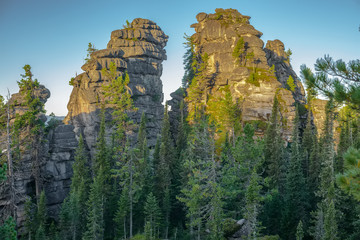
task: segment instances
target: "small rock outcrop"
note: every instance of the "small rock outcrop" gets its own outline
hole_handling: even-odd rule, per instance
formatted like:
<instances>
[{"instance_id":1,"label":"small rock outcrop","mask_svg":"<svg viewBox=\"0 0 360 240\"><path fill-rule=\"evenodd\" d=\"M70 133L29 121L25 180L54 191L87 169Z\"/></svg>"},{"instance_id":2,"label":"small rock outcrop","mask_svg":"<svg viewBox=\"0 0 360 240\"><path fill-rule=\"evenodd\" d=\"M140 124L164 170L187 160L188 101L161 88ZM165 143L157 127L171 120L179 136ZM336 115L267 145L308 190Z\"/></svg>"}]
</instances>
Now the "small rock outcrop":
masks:
<instances>
[{"instance_id":1,"label":"small rock outcrop","mask_svg":"<svg viewBox=\"0 0 360 240\"><path fill-rule=\"evenodd\" d=\"M135 106L139 110L130 116L135 123L139 123L142 112L145 112L147 118L148 146L155 146L157 135L160 131L163 114L163 100L162 83L160 79L162 72L162 61L166 59L166 53L164 49L167 42L168 36L164 34L160 27L150 20L138 18L123 29L113 31L109 42L106 49L100 50L91 54L91 59L81 67L85 72L77 76L74 81L74 87L68 105L68 114L65 119L65 122L74 125L76 134L82 133L89 149L93 153L100 120L99 116L100 108L100 101L103 97L103 86L109 83L109 79L101 73L101 69L105 68L108 69L111 62L115 63L119 75L123 75L126 71L129 75L130 81L129 85ZM108 114L107 122L111 120L110 114Z\"/></svg>"},{"instance_id":2,"label":"small rock outcrop","mask_svg":"<svg viewBox=\"0 0 360 240\"><path fill-rule=\"evenodd\" d=\"M192 25L196 33L190 36L195 46L195 54L202 55L207 54L209 70L207 74L212 76L212 81L207 90L210 95L215 96L220 92L223 86L229 85L234 101L241 101L242 113L242 118L244 122L251 121L267 121L271 114L274 96L276 92L281 106L283 119L286 120L285 137L289 137L291 133L293 119L295 115L294 102L305 103L304 92L302 85L295 73L292 69L290 63L288 56L286 56L283 43L279 40L269 41L264 49L264 43L260 38L263 34L254 28L249 22L250 17L240 14L237 10L231 9L216 9L214 14L199 13L196 17L198 22ZM294 86L291 88L287 82L290 76L292 77Z\"/></svg>"}]
</instances>

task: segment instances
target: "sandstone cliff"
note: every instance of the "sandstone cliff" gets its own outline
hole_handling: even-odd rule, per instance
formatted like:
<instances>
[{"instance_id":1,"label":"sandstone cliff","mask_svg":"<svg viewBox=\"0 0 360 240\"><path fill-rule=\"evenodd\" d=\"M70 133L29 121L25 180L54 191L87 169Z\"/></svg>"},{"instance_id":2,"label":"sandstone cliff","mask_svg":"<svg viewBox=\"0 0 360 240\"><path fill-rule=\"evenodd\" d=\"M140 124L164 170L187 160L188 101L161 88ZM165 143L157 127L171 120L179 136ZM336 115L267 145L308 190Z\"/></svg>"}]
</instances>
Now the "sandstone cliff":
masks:
<instances>
[{"instance_id":1,"label":"sandstone cliff","mask_svg":"<svg viewBox=\"0 0 360 240\"><path fill-rule=\"evenodd\" d=\"M129 87L131 88L135 107L139 110L130 116L135 122L139 124L142 112L144 111L148 120L147 124L148 140L149 146L154 146L156 142L156 137L160 130L163 113L163 107L162 103L163 99L161 76L162 72L162 61L166 59L166 53L164 49L168 38L161 29L160 27L150 20L137 18L128 26L120 30L116 30L111 33L111 38L106 49L100 50L91 54L91 59L81 67L85 72L80 74L75 78L73 91L72 91L68 105L69 112L65 119L65 122L74 125L76 134L82 133L89 149L93 151L95 144L100 120L99 116L100 104L103 94L102 86L108 84L109 79L101 73L101 69L108 68L111 62L115 63L117 68L118 74L121 75L126 71L129 75L130 79ZM111 120L110 114L107 114L107 121Z\"/></svg>"},{"instance_id":2,"label":"sandstone cliff","mask_svg":"<svg viewBox=\"0 0 360 240\"><path fill-rule=\"evenodd\" d=\"M280 40L269 41L264 49L264 43L260 38L263 34L254 28L249 22L250 17L240 14L237 10L229 9L216 9L214 14L199 13L196 17L198 22L192 25L196 33L191 36L195 46L195 54L202 55L207 54L209 59L208 63L209 67L206 74L212 76L212 80L208 87L207 92L213 96L219 95L222 86L229 85L234 101L240 101L242 109L242 118L244 122L251 121L267 121L271 113L272 106L275 93L278 93L278 97L282 108L282 117L286 125L285 136L289 137L291 133L292 121L295 115L294 102L305 103L304 91L301 83L295 73L292 69L289 58L285 52L284 44ZM292 90L288 82L290 75L293 80L294 86ZM252 74L253 80L249 80Z\"/></svg>"}]
</instances>

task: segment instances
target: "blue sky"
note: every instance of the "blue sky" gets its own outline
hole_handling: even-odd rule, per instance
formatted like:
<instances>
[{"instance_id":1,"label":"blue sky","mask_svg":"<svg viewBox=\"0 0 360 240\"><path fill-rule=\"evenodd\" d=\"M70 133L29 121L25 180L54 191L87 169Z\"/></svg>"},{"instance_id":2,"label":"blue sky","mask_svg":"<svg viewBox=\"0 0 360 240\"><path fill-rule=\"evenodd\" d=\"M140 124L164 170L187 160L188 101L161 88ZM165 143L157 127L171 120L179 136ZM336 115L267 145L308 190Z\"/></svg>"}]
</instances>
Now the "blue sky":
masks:
<instances>
[{"instance_id":1,"label":"blue sky","mask_svg":"<svg viewBox=\"0 0 360 240\"><path fill-rule=\"evenodd\" d=\"M51 97L46 105L47 113L54 112L57 116L66 115L67 111L66 107L72 88L68 83L71 77L82 72L81 68L83 64L86 53L87 44L92 41L99 50L105 48L110 38L111 31L122 28L125 21L140 17L155 21L170 38L166 47L168 60L163 63L164 68L162 78L164 88L165 98L169 100L169 94L180 86L183 73L182 57L185 51L183 47L184 33L191 35L194 31L189 26L196 21L195 15L200 12L213 13L216 8L231 8L236 9L241 13L252 17L250 21L255 28L263 33L262 39L266 45L267 40L279 39L284 42L286 48L290 48L293 52L292 63L294 70L298 73L301 64L313 65L317 58L329 54L337 59L341 58L346 61L360 58L360 0L345 0L341 1L327 0L278 1L260 0L224 0L220 1L208 0L204 1L196 0L188 1L141 0L133 1L112 0L104 1L80 0L0 0L0 94L5 96L7 87L13 93L18 91L17 82L23 72L22 67L26 64L31 64L34 76L51 91Z\"/></svg>"}]
</instances>

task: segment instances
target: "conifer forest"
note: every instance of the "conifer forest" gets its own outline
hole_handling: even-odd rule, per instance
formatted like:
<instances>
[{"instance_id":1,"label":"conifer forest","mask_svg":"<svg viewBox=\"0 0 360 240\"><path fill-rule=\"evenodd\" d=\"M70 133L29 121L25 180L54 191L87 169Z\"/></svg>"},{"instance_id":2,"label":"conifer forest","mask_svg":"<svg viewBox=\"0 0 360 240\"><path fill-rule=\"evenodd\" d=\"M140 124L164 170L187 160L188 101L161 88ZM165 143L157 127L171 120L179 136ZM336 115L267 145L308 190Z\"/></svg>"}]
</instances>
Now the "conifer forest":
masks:
<instances>
[{"instance_id":1,"label":"conifer forest","mask_svg":"<svg viewBox=\"0 0 360 240\"><path fill-rule=\"evenodd\" d=\"M18 81L19 92L0 97L0 240L166 240L360 240L360 60L356 59L346 62L328 55L320 56L313 65L301 65L300 77L296 75L291 66L292 52L280 40L268 41L265 46L260 38L262 34L251 25L248 17L233 9L216 9L215 13L199 13L194 24L195 34L184 36L185 53L183 60L184 76L178 90L171 94L172 99L164 102L161 81L162 61L166 59L165 47L168 37L154 21L139 18L125 24L122 29L113 31L106 49L99 50L89 43L83 71L65 83L73 87L68 106L69 112L65 119L45 112L45 104L50 95L49 90L37 80L30 65L25 65Z\"/></svg>"}]
</instances>

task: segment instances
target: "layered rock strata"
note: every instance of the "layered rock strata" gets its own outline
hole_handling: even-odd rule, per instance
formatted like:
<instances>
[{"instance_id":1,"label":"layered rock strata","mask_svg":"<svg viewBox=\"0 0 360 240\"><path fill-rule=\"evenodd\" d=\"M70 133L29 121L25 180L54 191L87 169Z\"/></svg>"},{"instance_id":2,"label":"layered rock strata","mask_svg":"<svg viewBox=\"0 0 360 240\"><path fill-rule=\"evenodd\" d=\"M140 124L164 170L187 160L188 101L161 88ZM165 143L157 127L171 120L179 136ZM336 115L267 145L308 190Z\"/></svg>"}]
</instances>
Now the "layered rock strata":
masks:
<instances>
[{"instance_id":1,"label":"layered rock strata","mask_svg":"<svg viewBox=\"0 0 360 240\"><path fill-rule=\"evenodd\" d=\"M285 54L284 45L281 41L277 40L268 42L264 49L264 43L260 38L263 34L254 28L249 22L250 17L240 14L237 10L231 9L216 9L214 14L199 13L196 17L198 22L192 25L196 33L190 36L195 45L195 54L202 55L207 54L209 59L208 64L209 67L206 74L213 76L213 81L208 87L208 93L214 96L219 95L223 86L229 85L234 101L240 101L242 106L242 118L244 122L249 121L267 121L271 115L271 111L275 94L277 93L281 108L282 116L286 125L285 136L289 137L291 133L292 121L295 115L295 109L294 104L296 101L301 103L305 102L303 87L291 67L289 59ZM291 89L287 81L291 75L294 81L295 89Z\"/></svg>"},{"instance_id":2,"label":"layered rock strata","mask_svg":"<svg viewBox=\"0 0 360 240\"><path fill-rule=\"evenodd\" d=\"M150 20L137 18L128 26L120 30L116 30L111 33L111 38L106 49L100 50L91 54L91 59L81 67L85 71L77 76L74 81L74 87L69 100L68 107L69 112L65 119L65 122L74 125L76 134L82 133L89 149L94 150L100 120L99 116L100 108L100 102L103 97L103 86L109 84L109 78L100 72L103 68L108 69L111 63L115 63L118 75L123 75L126 71L129 75L130 81L129 85L135 107L139 109L129 117L135 122L139 124L142 112L145 112L147 119L147 124L148 142L150 147L155 145L157 135L160 131L163 114L163 100L162 83L160 79L162 72L162 61L166 59L166 53L164 49L167 42L168 36L164 34L160 27ZM111 121L111 114L107 113L107 121ZM111 129L107 130L109 136Z\"/></svg>"},{"instance_id":3,"label":"layered rock strata","mask_svg":"<svg viewBox=\"0 0 360 240\"><path fill-rule=\"evenodd\" d=\"M45 134L41 142L39 157L39 172L42 188L45 192L49 218L57 219L60 210L61 204L67 195L72 175L72 164L74 160L74 152L77 145L77 141L71 125L64 126L61 121L51 126L46 126ZM14 159L14 186L17 224L19 236L23 234L25 221L25 202L27 198L31 197L32 201L36 201L34 169L35 160L28 147L30 139L25 142L21 141L27 136L27 130L20 132L20 159ZM11 195L9 182L7 181L0 185L0 219L5 219L10 215L11 207ZM9 101L11 106L10 123L12 128L16 115L23 115L28 109L24 105L25 101L25 97L21 92L13 94ZM45 103L50 96L50 91L42 85L41 85L33 91L35 92L35 97L39 98L41 102ZM1 149L6 149L7 137L5 132L1 136ZM45 115L39 115L40 118L44 123L47 119Z\"/></svg>"}]
</instances>

